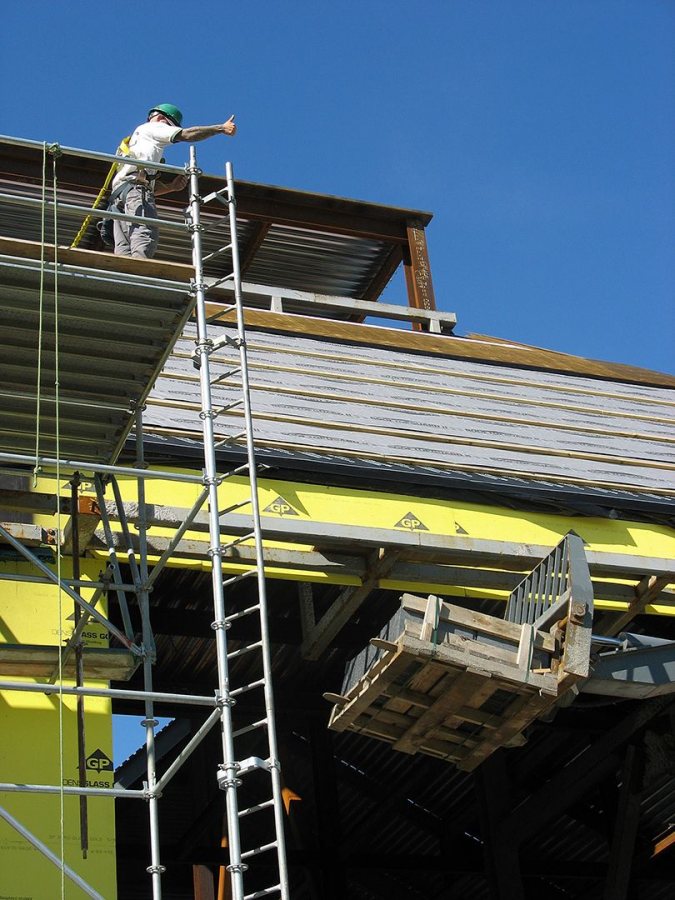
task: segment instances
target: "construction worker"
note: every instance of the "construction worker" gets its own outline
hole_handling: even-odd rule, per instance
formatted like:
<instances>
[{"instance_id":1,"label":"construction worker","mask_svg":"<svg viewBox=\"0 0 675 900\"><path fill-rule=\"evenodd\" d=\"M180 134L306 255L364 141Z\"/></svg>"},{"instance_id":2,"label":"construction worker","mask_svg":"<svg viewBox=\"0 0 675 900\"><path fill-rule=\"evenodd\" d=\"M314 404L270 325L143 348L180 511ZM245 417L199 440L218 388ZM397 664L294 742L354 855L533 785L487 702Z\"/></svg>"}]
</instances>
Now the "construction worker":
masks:
<instances>
[{"instance_id":1,"label":"construction worker","mask_svg":"<svg viewBox=\"0 0 675 900\"><path fill-rule=\"evenodd\" d=\"M129 155L136 159L146 160L150 163L161 161L165 147L172 143L183 142L198 142L219 134L233 136L236 132L233 115L223 124L182 128L182 112L174 104L161 103L149 110L147 120L136 128L129 140ZM149 167L121 165L113 181L111 201L116 203L119 210L134 216L156 218L155 196L181 190L186 186L188 179L181 174L166 184L157 180L157 171ZM114 254L147 259L152 258L156 252L158 240L158 228L152 225L115 219L114 224Z\"/></svg>"}]
</instances>

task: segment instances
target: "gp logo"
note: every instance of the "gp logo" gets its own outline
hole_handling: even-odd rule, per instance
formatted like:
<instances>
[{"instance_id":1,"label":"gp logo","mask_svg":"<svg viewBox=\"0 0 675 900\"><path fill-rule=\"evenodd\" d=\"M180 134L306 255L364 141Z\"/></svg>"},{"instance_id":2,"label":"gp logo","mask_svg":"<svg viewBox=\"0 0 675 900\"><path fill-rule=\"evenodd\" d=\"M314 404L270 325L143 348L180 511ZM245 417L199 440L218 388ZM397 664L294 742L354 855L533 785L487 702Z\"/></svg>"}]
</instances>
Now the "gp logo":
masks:
<instances>
[{"instance_id":1,"label":"gp logo","mask_svg":"<svg viewBox=\"0 0 675 900\"><path fill-rule=\"evenodd\" d=\"M396 528L401 528L412 532L417 531L427 531L429 530L418 517L411 512L409 512L401 518L394 526Z\"/></svg>"},{"instance_id":2,"label":"gp logo","mask_svg":"<svg viewBox=\"0 0 675 900\"><path fill-rule=\"evenodd\" d=\"M100 749L96 749L86 760L86 769L99 772L113 770L113 761Z\"/></svg>"},{"instance_id":3,"label":"gp logo","mask_svg":"<svg viewBox=\"0 0 675 900\"><path fill-rule=\"evenodd\" d=\"M270 504L264 508L263 512L282 517L285 516L298 516L299 514L285 499L278 495Z\"/></svg>"}]
</instances>

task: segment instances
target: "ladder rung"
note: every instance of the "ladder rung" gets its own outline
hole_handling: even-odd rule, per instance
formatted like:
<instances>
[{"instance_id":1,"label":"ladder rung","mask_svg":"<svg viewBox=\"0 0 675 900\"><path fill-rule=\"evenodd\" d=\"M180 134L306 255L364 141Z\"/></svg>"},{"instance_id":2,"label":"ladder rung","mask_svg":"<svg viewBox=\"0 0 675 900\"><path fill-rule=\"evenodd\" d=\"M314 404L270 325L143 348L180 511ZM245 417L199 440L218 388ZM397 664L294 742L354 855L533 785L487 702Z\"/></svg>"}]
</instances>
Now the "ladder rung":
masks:
<instances>
[{"instance_id":1,"label":"ladder rung","mask_svg":"<svg viewBox=\"0 0 675 900\"><path fill-rule=\"evenodd\" d=\"M214 416L218 416L242 405L244 401L240 398L233 402L224 406L218 408L214 410Z\"/></svg>"},{"instance_id":2,"label":"ladder rung","mask_svg":"<svg viewBox=\"0 0 675 900\"><path fill-rule=\"evenodd\" d=\"M219 476L222 481L230 477L243 473L249 469L249 463L245 463ZM258 471L262 471L262 467L257 466Z\"/></svg>"},{"instance_id":3,"label":"ladder rung","mask_svg":"<svg viewBox=\"0 0 675 900\"><path fill-rule=\"evenodd\" d=\"M275 849L278 845L278 841L273 841L266 844L260 846L248 851L242 853L241 856L242 860L250 858L261 854L270 850Z\"/></svg>"},{"instance_id":4,"label":"ladder rung","mask_svg":"<svg viewBox=\"0 0 675 900\"><path fill-rule=\"evenodd\" d=\"M230 691L230 697L236 697L255 689L260 687L264 687L267 681L263 678L256 681L250 683L241 687Z\"/></svg>"},{"instance_id":5,"label":"ladder rung","mask_svg":"<svg viewBox=\"0 0 675 900\"><path fill-rule=\"evenodd\" d=\"M231 369L215 378L211 382L211 386L215 386L220 384L233 376L241 373L241 367L236 367L238 368Z\"/></svg>"},{"instance_id":6,"label":"ladder rung","mask_svg":"<svg viewBox=\"0 0 675 900\"><path fill-rule=\"evenodd\" d=\"M256 611L260 609L260 604L255 605L238 612L229 615L224 618L224 622L231 622L249 615Z\"/></svg>"},{"instance_id":7,"label":"ladder rung","mask_svg":"<svg viewBox=\"0 0 675 900\"><path fill-rule=\"evenodd\" d=\"M227 550L242 543L255 537L255 532L252 531L232 541L227 544L220 546L220 551L222 552Z\"/></svg>"},{"instance_id":8,"label":"ladder rung","mask_svg":"<svg viewBox=\"0 0 675 900\"><path fill-rule=\"evenodd\" d=\"M219 278L213 282L209 284L209 290L217 287L225 282L230 281L234 279L234 274L233 272Z\"/></svg>"},{"instance_id":9,"label":"ladder rung","mask_svg":"<svg viewBox=\"0 0 675 900\"><path fill-rule=\"evenodd\" d=\"M203 257L202 262L204 263L226 252L232 248L232 244L230 243L210 253ZM214 231L224 223L229 221L229 216L223 216L211 223L203 229L203 233L206 233L210 231Z\"/></svg>"},{"instance_id":10,"label":"ladder rung","mask_svg":"<svg viewBox=\"0 0 675 900\"><path fill-rule=\"evenodd\" d=\"M268 897L275 893L281 893L281 883L272 887L266 888L244 896L244 900L257 900L257 898Z\"/></svg>"},{"instance_id":11,"label":"ladder rung","mask_svg":"<svg viewBox=\"0 0 675 900\"><path fill-rule=\"evenodd\" d=\"M235 510L247 505L251 504L251 498L248 498L244 500L231 505L231 506L218 511L219 517L223 516ZM236 473L232 473L228 473L231 475Z\"/></svg>"},{"instance_id":12,"label":"ladder rung","mask_svg":"<svg viewBox=\"0 0 675 900\"><path fill-rule=\"evenodd\" d=\"M262 641L258 641L254 643L242 648L228 653L228 659L236 658L247 654L261 648L262 646Z\"/></svg>"},{"instance_id":13,"label":"ladder rung","mask_svg":"<svg viewBox=\"0 0 675 900\"><path fill-rule=\"evenodd\" d=\"M232 304L221 308L218 312L211 316L206 319L207 324L211 324L217 321L224 316L236 309L236 305Z\"/></svg>"},{"instance_id":14,"label":"ladder rung","mask_svg":"<svg viewBox=\"0 0 675 900\"><path fill-rule=\"evenodd\" d=\"M269 800L264 802L240 811L238 812L238 816L241 818L246 816L269 808L274 806L274 799Z\"/></svg>"},{"instance_id":15,"label":"ladder rung","mask_svg":"<svg viewBox=\"0 0 675 900\"><path fill-rule=\"evenodd\" d=\"M255 568L239 575L233 577L222 582L223 587L227 587L233 584L243 580L257 574L257 569Z\"/></svg>"},{"instance_id":16,"label":"ladder rung","mask_svg":"<svg viewBox=\"0 0 675 900\"><path fill-rule=\"evenodd\" d=\"M231 444L247 436L246 430L239 432L232 436L218 441L214 445L215 449Z\"/></svg>"},{"instance_id":17,"label":"ladder rung","mask_svg":"<svg viewBox=\"0 0 675 900\"><path fill-rule=\"evenodd\" d=\"M233 738L241 736L264 727L268 727L268 720L265 718L251 724L235 731L232 733Z\"/></svg>"}]
</instances>

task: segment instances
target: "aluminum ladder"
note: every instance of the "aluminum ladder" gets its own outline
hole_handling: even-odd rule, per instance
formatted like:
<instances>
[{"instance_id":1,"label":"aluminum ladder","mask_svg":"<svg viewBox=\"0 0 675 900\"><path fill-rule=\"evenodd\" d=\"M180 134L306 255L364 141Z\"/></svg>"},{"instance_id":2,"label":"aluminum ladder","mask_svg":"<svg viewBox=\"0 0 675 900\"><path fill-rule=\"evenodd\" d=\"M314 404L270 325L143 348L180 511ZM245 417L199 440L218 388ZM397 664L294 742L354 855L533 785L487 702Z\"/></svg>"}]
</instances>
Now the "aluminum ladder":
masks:
<instances>
[{"instance_id":1,"label":"aluminum ladder","mask_svg":"<svg viewBox=\"0 0 675 900\"><path fill-rule=\"evenodd\" d=\"M203 428L205 485L209 492L209 527L215 619L212 626L215 632L223 761L218 771L218 784L225 793L232 900L279 896L288 900L289 892L284 833L284 810L271 678L271 659L256 462L251 408L238 243L233 169L231 163L226 164L226 187L202 198L199 192L199 174L195 149L192 145L187 170L190 180L190 201L186 216L191 237L195 279L192 289L196 298L197 336L194 362L200 371L201 413ZM250 486L251 531L225 545L221 544L219 516L232 510L219 511L218 487L226 477L246 473ZM234 283L234 304L221 312L236 310L236 337L228 333L213 340L214 327L206 312L206 291L226 281ZM201 206L214 200L226 206L228 213L208 228L229 225L229 242L216 251L203 256ZM222 569L223 555L228 548L246 541L254 541L256 567L239 576L224 578ZM227 614L227 592L244 577L257 580L257 599L249 608ZM216 450L222 445L245 439L247 462L225 474L217 473ZM255 721L233 724L233 710L239 697L263 693L265 714ZM224 442L215 440L215 418L234 407L243 409L244 430ZM232 651L228 648L227 631L234 621L246 617L256 623L257 638ZM239 379L241 392L237 401L219 409L214 406L213 389L227 378ZM238 368L214 378L210 359L223 348L238 349ZM207 285L203 266L210 258L230 254L233 272ZM230 680L230 662L247 654L248 669L261 674L249 681L233 687ZM270 838L253 846L242 847L249 823ZM240 809L241 791L254 795L255 801ZM261 871L276 873L268 887L260 884ZM254 880L254 888L248 892L244 882ZM244 743L247 756L237 753Z\"/></svg>"}]
</instances>

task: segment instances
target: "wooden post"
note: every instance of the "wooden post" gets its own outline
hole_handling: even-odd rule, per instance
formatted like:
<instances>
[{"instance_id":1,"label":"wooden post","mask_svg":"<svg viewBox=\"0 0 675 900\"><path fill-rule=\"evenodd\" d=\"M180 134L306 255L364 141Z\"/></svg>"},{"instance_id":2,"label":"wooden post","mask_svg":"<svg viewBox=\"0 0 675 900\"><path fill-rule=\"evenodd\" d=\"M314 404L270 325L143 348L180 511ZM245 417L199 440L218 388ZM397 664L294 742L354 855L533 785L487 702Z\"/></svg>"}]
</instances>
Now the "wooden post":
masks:
<instances>
[{"instance_id":1,"label":"wooden post","mask_svg":"<svg viewBox=\"0 0 675 900\"><path fill-rule=\"evenodd\" d=\"M204 865L193 865L193 874L194 896L195 900L215 900L213 876L210 869Z\"/></svg>"},{"instance_id":2,"label":"wooden post","mask_svg":"<svg viewBox=\"0 0 675 900\"><path fill-rule=\"evenodd\" d=\"M417 220L412 220L407 223L406 229L408 242L403 251L404 269L408 293L409 305L416 308L428 310L435 310L436 306L431 275L431 271L424 228L421 222ZM414 323L413 330L422 330L421 323Z\"/></svg>"}]
</instances>

